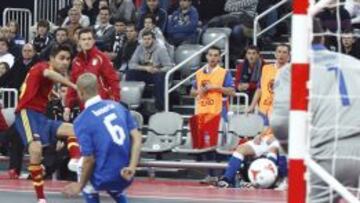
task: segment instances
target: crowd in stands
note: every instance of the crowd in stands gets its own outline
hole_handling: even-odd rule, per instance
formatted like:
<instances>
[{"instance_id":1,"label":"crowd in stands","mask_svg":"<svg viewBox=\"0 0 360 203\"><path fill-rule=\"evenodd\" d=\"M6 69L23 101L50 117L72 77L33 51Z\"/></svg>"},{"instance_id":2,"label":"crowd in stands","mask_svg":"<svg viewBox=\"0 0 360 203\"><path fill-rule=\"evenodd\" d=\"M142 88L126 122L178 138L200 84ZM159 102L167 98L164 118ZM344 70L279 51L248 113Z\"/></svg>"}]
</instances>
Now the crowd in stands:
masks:
<instances>
[{"instance_id":1,"label":"crowd in stands","mask_svg":"<svg viewBox=\"0 0 360 203\"><path fill-rule=\"evenodd\" d=\"M74 60L71 68L82 68L78 64L88 64L93 62L87 60L87 55L81 55L82 48L79 44L79 32L84 28L91 28L95 35L96 47L113 62L112 66L117 72L116 77L130 81L143 81L147 84L155 84L154 90L155 106L157 111L164 111L164 80L166 72L174 66L174 52L179 45L186 44L198 44L202 34L210 27L227 27L231 29L230 44L231 68L236 68L233 81L237 92L246 92L251 98L256 94L262 73L262 68L266 63L260 53L261 47L249 46L253 33L253 22L256 15L263 12L280 0L146 0L139 1L127 0L73 0L72 4L60 10L55 22L50 22L44 19L39 21L31 28L32 34L29 39L25 39L19 32L19 22L13 20L8 22L0 28L0 87L20 89L30 68L39 61L49 60L50 50L54 47L60 45L67 45L72 48ZM342 52L360 58L359 45L352 28L360 28L360 0L346 0L345 6L340 7L341 31L345 33L342 37L340 47L335 37L327 37L326 46L333 50L340 48ZM64 114L66 105L63 98L68 88L62 86L54 88L53 98L49 104L47 115L54 119L72 121L79 112L79 106L72 106L70 113ZM337 13L336 7L330 7L318 14L326 31L334 33L338 32ZM274 23L279 17L290 10L290 0L288 6L274 10L265 18L260 21L260 26L264 28ZM49 147L49 155L60 153L62 158L56 163L48 162L47 167L49 171L53 171L56 164L63 163L66 158L64 144L60 140L55 147ZM260 45L268 44L285 33L281 30L272 28L262 36ZM21 164L10 165L10 169L19 174ZM23 151L20 146L14 145L17 151ZM8 134L16 134L12 127ZM243 59L241 63L237 63L237 59ZM19 157L10 150L14 157Z\"/></svg>"}]
</instances>

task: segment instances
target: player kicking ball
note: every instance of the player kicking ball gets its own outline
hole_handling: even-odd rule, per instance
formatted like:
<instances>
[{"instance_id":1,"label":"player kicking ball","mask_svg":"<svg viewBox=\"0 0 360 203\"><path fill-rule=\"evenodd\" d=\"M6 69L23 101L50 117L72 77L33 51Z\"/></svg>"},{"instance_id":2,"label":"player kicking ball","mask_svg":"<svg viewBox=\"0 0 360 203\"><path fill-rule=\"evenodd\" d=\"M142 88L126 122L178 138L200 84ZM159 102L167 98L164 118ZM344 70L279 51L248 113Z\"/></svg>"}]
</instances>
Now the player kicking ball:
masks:
<instances>
[{"instance_id":1,"label":"player kicking ball","mask_svg":"<svg viewBox=\"0 0 360 203\"><path fill-rule=\"evenodd\" d=\"M79 98L85 103L85 109L78 117L74 123L76 135L79 141L83 162L79 182L70 184L65 187L63 192L67 196L73 196L82 192L86 203L100 203L98 191L105 191L118 203L126 203L127 201L123 191L131 184L139 159L141 143L141 135L138 130L134 120L128 110L117 102L109 100L102 100L98 94L97 78L94 74L86 73L80 76L77 81L77 89Z\"/></svg>"},{"instance_id":2,"label":"player kicking ball","mask_svg":"<svg viewBox=\"0 0 360 203\"><path fill-rule=\"evenodd\" d=\"M64 77L71 62L71 49L66 46L57 46L51 50L50 58L50 62L42 62L35 65L31 68L22 86L19 101L16 111L15 126L20 135L25 146L27 146L30 156L30 161L28 169L32 179L37 198L39 203L46 203L44 192L44 182L43 177L44 170L41 165L42 157L42 147L56 142L57 138L66 138L69 152L71 158L70 165L77 162L80 156L80 152L74 132L72 124L60 122L60 121L49 120L44 114L47 106L49 97L55 83L60 83L70 87L76 89L76 86Z\"/></svg>"}]
</instances>

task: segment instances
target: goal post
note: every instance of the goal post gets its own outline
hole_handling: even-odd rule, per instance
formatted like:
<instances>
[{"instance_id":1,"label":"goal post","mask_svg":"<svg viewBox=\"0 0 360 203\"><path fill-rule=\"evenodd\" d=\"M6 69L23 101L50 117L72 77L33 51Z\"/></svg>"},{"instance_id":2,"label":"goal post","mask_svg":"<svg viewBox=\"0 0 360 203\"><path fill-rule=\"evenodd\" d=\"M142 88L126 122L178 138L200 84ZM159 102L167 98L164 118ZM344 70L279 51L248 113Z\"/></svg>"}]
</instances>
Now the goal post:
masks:
<instances>
[{"instance_id":1,"label":"goal post","mask_svg":"<svg viewBox=\"0 0 360 203\"><path fill-rule=\"evenodd\" d=\"M307 118L308 102L308 97L309 93L307 87L307 82L309 79L309 57L307 53L309 49L309 44L310 32L311 31L309 25L310 20L307 14L309 6L309 0L293 0L293 11L291 33L292 56L291 89L289 135L289 178L288 203L306 203L306 188L305 175L306 169L305 165L306 145L306 138L308 126Z\"/></svg>"}]
</instances>

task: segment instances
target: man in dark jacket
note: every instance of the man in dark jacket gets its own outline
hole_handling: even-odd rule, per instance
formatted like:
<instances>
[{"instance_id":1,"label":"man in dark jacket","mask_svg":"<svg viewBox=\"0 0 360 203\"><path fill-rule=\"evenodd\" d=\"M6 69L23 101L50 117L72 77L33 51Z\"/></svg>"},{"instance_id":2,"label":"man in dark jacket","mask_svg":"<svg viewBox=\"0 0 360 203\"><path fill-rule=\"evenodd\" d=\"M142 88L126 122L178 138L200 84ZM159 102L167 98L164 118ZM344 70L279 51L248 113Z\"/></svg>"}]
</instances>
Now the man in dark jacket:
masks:
<instances>
[{"instance_id":1,"label":"man in dark jacket","mask_svg":"<svg viewBox=\"0 0 360 203\"><path fill-rule=\"evenodd\" d=\"M192 6L192 0L179 0L179 8L175 11L168 17L167 28L168 40L170 44L177 46L185 42L189 43L193 43L196 39L197 27L199 20L199 16L196 8Z\"/></svg>"}]
</instances>

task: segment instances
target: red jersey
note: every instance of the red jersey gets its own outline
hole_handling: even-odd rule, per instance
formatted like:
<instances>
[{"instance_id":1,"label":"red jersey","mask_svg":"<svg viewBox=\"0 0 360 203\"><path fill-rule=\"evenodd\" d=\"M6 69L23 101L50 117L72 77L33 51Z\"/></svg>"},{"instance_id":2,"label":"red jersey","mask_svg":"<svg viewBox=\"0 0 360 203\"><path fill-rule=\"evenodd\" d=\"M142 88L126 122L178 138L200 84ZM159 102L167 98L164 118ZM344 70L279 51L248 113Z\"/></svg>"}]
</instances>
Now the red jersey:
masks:
<instances>
[{"instance_id":1,"label":"red jersey","mask_svg":"<svg viewBox=\"0 0 360 203\"><path fill-rule=\"evenodd\" d=\"M85 53L81 51L74 60L72 66L70 78L71 82L75 83L80 75L84 73L88 72L92 73L96 75L98 80L99 94L102 99L111 99L116 101L120 101L120 82L119 77L112 64L110 60L104 53L100 51L95 47L94 47ZM67 93L66 100L66 106L71 108L75 105L80 103L75 90L69 89Z\"/></svg>"},{"instance_id":2,"label":"red jersey","mask_svg":"<svg viewBox=\"0 0 360 203\"><path fill-rule=\"evenodd\" d=\"M20 92L19 102L16 111L17 113L23 109L30 109L38 112L45 113L47 105L49 101L49 96L52 90L54 83L53 81L43 76L43 72L50 67L47 62L42 62L36 64L31 68L26 77L21 87Z\"/></svg>"}]
</instances>

